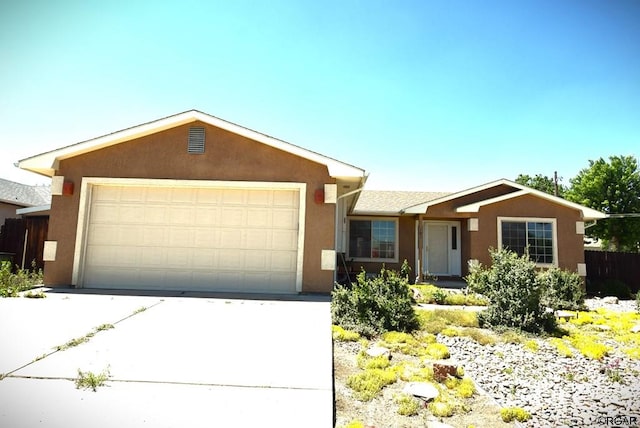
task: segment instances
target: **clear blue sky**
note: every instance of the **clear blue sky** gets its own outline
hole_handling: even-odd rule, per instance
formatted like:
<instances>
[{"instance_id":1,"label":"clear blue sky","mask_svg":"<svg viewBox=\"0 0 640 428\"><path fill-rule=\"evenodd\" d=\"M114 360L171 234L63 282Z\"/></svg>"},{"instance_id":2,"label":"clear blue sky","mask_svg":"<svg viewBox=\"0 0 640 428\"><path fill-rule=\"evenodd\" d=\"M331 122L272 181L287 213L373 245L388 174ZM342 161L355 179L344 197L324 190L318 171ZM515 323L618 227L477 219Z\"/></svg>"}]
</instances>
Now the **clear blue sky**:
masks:
<instances>
[{"instance_id":1,"label":"clear blue sky","mask_svg":"<svg viewBox=\"0 0 640 428\"><path fill-rule=\"evenodd\" d=\"M455 191L501 178L513 179L520 173L552 175L555 169L566 183L592 159L614 155L640 155L640 0L429 1L179 1L22 1L0 2L0 177L31 183L46 182L43 177L16 172L12 162L39 153L194 108L355 165L370 172L368 188Z\"/></svg>"}]
</instances>

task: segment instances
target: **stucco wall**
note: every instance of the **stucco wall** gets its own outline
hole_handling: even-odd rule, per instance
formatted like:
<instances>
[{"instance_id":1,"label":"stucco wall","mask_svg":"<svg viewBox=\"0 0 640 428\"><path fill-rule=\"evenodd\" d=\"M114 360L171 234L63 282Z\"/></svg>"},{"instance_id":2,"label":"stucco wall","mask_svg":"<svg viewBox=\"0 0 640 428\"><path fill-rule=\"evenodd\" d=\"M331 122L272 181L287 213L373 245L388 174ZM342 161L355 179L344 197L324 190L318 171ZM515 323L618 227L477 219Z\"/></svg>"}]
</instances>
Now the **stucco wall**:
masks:
<instances>
[{"instance_id":1,"label":"stucco wall","mask_svg":"<svg viewBox=\"0 0 640 428\"><path fill-rule=\"evenodd\" d=\"M336 183L329 175L326 167L204 123L195 122L61 161L57 174L74 183L75 190L72 196L53 196L48 239L58 241L56 261L45 263L45 284L50 285L71 285L81 181L83 177L102 177L248 181L307 182L303 282L303 292L330 292L333 285L333 272L320 270L321 249L334 249L335 204L315 204L314 199L315 189L322 189L325 183ZM206 133L206 148L204 154L187 154L187 135L191 126L203 126Z\"/></svg>"},{"instance_id":2,"label":"stucco wall","mask_svg":"<svg viewBox=\"0 0 640 428\"><path fill-rule=\"evenodd\" d=\"M3 224L6 218L18 218L19 216L15 214L17 209L24 208L21 206L19 206L2 202L0 202L0 226Z\"/></svg>"}]
</instances>

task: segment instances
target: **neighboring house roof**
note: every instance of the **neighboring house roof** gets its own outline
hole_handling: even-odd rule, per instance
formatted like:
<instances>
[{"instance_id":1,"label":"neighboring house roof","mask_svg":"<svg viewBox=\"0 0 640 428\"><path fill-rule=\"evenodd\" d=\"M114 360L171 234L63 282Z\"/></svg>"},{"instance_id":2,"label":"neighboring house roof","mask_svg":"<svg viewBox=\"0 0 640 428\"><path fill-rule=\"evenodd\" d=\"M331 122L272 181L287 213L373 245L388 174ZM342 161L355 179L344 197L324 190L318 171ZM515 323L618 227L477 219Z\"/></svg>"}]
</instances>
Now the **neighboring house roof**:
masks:
<instances>
[{"instance_id":1,"label":"neighboring house roof","mask_svg":"<svg viewBox=\"0 0 640 428\"><path fill-rule=\"evenodd\" d=\"M24 207L31 207L49 204L51 200L51 195L50 186L42 185L35 186L23 184L0 178L0 202L2 202Z\"/></svg>"},{"instance_id":2,"label":"neighboring house roof","mask_svg":"<svg viewBox=\"0 0 640 428\"><path fill-rule=\"evenodd\" d=\"M159 132L171 128L198 121L214 126L315 162L326 165L332 177L361 178L365 177L365 171L359 168L258 132L196 110L188 111L136 126L34 156L19 161L20 168L47 176L53 176L60 161L69 158Z\"/></svg>"},{"instance_id":3,"label":"neighboring house roof","mask_svg":"<svg viewBox=\"0 0 640 428\"><path fill-rule=\"evenodd\" d=\"M510 193L477 201L471 204L457 207L456 211L462 213L470 213L477 212L483 206L527 195L532 195L560 205L581 211L585 220L594 220L606 218L606 214L598 211L537 190L505 179L495 181L454 193L446 192L418 192L396 191L381 191L363 190L352 213L365 216L366 214L379 215L426 214L429 207L499 186L508 186L514 190Z\"/></svg>"},{"instance_id":4,"label":"neighboring house roof","mask_svg":"<svg viewBox=\"0 0 640 428\"><path fill-rule=\"evenodd\" d=\"M406 207L443 197L450 194L443 192L429 192L407 191L392 191L362 190L353 211L354 214L391 215L398 215Z\"/></svg>"}]
</instances>

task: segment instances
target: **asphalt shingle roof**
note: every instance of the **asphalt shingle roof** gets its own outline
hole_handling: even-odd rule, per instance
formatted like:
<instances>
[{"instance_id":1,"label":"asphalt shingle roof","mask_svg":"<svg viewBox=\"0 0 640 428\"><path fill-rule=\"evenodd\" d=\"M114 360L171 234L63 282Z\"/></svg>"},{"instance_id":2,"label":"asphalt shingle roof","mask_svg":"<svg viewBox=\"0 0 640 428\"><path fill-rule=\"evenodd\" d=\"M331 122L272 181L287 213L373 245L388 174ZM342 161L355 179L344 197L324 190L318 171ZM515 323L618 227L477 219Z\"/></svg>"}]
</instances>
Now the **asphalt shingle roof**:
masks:
<instances>
[{"instance_id":1,"label":"asphalt shingle roof","mask_svg":"<svg viewBox=\"0 0 640 428\"><path fill-rule=\"evenodd\" d=\"M4 202L20 206L27 207L45 205L51 203L51 193L50 186L43 185L33 186L15 182L0 178L0 202Z\"/></svg>"},{"instance_id":2,"label":"asphalt shingle roof","mask_svg":"<svg viewBox=\"0 0 640 428\"><path fill-rule=\"evenodd\" d=\"M440 198L452 194L449 192L429 192L407 191L390 191L368 190L363 190L360 195L354 210L354 214L362 214L369 213L373 214L378 213L396 214L408 207Z\"/></svg>"}]
</instances>

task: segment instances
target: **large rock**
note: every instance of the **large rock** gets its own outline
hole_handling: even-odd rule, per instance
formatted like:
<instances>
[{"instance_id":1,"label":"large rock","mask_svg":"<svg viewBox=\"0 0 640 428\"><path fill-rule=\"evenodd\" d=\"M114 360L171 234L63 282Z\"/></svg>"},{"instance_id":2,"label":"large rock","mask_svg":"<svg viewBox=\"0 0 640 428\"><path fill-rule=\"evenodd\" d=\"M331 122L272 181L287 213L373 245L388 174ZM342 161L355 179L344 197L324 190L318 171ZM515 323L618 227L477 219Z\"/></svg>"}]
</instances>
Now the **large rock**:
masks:
<instances>
[{"instance_id":1,"label":"large rock","mask_svg":"<svg viewBox=\"0 0 640 428\"><path fill-rule=\"evenodd\" d=\"M446 380L449 376L454 377L460 377L458 374L458 365L449 363L434 363L433 365L434 379L438 382L442 382Z\"/></svg>"},{"instance_id":2,"label":"large rock","mask_svg":"<svg viewBox=\"0 0 640 428\"><path fill-rule=\"evenodd\" d=\"M391 358L391 354L389 349L384 347L378 346L372 346L366 350L366 354L371 357L385 356L390 359Z\"/></svg>"},{"instance_id":3,"label":"large rock","mask_svg":"<svg viewBox=\"0 0 640 428\"><path fill-rule=\"evenodd\" d=\"M406 384L403 390L404 393L418 397L428 401L434 399L439 396L439 392L435 385L425 382L411 382Z\"/></svg>"},{"instance_id":4,"label":"large rock","mask_svg":"<svg viewBox=\"0 0 640 428\"><path fill-rule=\"evenodd\" d=\"M607 304L618 304L619 301L617 297L613 296L608 296L601 299L602 303Z\"/></svg>"}]
</instances>

